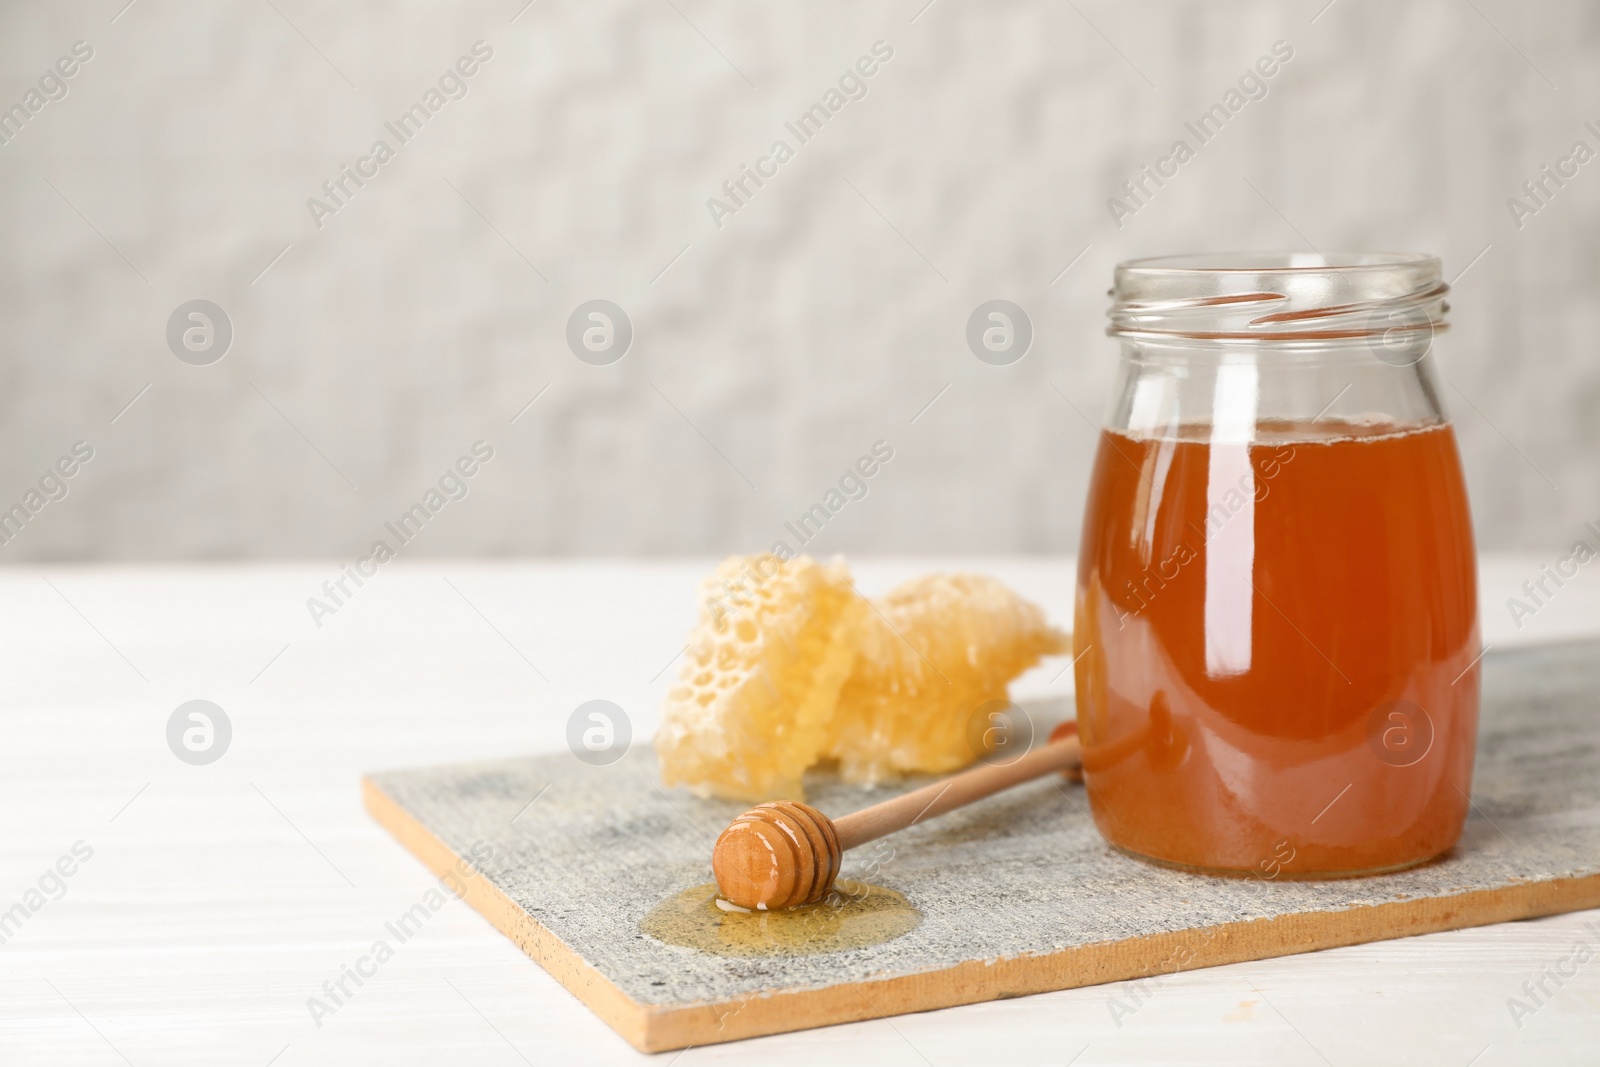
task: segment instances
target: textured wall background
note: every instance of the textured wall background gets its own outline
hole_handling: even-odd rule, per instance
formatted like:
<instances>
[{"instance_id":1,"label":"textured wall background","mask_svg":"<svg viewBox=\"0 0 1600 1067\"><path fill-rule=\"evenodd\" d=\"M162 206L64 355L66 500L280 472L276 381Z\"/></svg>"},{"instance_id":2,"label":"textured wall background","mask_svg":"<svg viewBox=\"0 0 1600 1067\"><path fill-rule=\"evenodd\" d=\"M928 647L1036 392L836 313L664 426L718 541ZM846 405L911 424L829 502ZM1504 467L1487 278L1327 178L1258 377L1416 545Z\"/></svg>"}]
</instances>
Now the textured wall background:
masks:
<instances>
[{"instance_id":1,"label":"textured wall background","mask_svg":"<svg viewBox=\"0 0 1600 1067\"><path fill-rule=\"evenodd\" d=\"M1565 546L1600 509L1600 246L1600 161L1589 162L1518 229L1506 199L1600 129L1600 11L1581 3L1311 1L1306 3L904 2L758 5L679 0L317 4L304 0L98 1L0 8L0 108L20 102L80 39L94 54L0 151L0 506L10 506L80 438L95 456L8 546L0 560L356 556L480 438L495 456L407 550L420 554L723 552L767 545L879 439L895 456L829 526L814 550L1049 552L1074 549L1094 430L1110 388L1115 350L1101 332L1110 267L1119 259L1168 251L1298 246L1435 250L1458 281L1444 362L1485 548ZM1149 204L1117 228L1105 202L1282 38L1295 57ZM719 228L705 202L776 139L880 39L894 54L827 126ZM968 314L994 296L1021 304L1037 331L1027 358L1004 368L978 362L963 340ZM579 362L563 341L568 314L593 297L625 307L636 333L627 357L607 367ZM235 336L221 362L191 367L168 351L165 324L176 307L198 297L224 308ZM406 145L384 130L481 39L494 54ZM306 203L382 136L396 153L319 228Z\"/></svg>"}]
</instances>

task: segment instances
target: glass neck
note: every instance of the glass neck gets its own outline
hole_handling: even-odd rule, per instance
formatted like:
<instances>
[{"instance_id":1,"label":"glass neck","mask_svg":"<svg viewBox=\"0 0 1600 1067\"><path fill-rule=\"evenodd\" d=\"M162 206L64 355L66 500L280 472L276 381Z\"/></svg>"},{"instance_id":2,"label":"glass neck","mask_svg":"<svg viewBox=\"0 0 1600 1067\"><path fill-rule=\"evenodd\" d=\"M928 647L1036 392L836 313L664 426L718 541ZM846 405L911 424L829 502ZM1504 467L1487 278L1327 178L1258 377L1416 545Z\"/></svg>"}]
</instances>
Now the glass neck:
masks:
<instances>
[{"instance_id":1,"label":"glass neck","mask_svg":"<svg viewBox=\"0 0 1600 1067\"><path fill-rule=\"evenodd\" d=\"M1296 427L1315 436L1412 428L1446 421L1434 371L1434 344L1445 327L1447 286L1437 257L1409 254L1323 254L1289 252L1212 254L1137 260L1117 266L1108 332L1122 341L1122 381L1107 425L1141 435L1170 435L1206 426L1208 437L1250 441L1270 427Z\"/></svg>"},{"instance_id":2,"label":"glass neck","mask_svg":"<svg viewBox=\"0 0 1600 1067\"><path fill-rule=\"evenodd\" d=\"M1322 348L1306 352L1264 345L1217 348L1124 340L1119 383L1106 427L1142 437L1191 437L1199 434L1212 441L1246 442L1286 434L1317 437L1399 431L1446 422L1431 351L1407 366L1391 363L1362 348Z\"/></svg>"}]
</instances>

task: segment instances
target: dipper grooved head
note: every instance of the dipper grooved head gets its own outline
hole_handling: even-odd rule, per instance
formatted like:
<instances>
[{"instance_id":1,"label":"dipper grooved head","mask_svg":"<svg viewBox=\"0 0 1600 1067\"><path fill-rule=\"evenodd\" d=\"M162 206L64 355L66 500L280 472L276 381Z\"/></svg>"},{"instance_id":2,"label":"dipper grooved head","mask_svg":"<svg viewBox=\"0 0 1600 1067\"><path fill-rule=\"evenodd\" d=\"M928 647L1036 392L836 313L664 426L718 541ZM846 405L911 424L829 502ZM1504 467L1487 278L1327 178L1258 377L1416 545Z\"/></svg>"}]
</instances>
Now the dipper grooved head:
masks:
<instances>
[{"instance_id":1,"label":"dipper grooved head","mask_svg":"<svg viewBox=\"0 0 1600 1067\"><path fill-rule=\"evenodd\" d=\"M749 909L774 910L819 901L829 892L839 871L842 852L834 825L824 814L801 802L780 801L758 805L734 820L715 842L712 863L721 896L735 905Z\"/></svg>"}]
</instances>

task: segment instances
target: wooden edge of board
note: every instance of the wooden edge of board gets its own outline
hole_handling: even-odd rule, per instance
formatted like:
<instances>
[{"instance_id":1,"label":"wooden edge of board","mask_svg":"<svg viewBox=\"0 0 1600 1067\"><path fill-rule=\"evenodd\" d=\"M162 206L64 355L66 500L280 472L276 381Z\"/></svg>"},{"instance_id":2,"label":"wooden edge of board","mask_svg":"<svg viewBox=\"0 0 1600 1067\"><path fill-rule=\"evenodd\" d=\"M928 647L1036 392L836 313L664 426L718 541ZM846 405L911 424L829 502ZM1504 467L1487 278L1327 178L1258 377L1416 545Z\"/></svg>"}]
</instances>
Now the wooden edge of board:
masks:
<instances>
[{"instance_id":1,"label":"wooden edge of board","mask_svg":"<svg viewBox=\"0 0 1600 1067\"><path fill-rule=\"evenodd\" d=\"M465 888L458 895L556 979L609 1026L640 1051L662 1051L649 1046L649 1009L631 998L568 947L442 841L369 778L362 777L363 804L369 814L438 877L467 869L473 876L455 878Z\"/></svg>"},{"instance_id":2,"label":"wooden edge of board","mask_svg":"<svg viewBox=\"0 0 1600 1067\"><path fill-rule=\"evenodd\" d=\"M1071 948L1057 952L964 962L950 968L821 988L757 993L733 1000L667 1008L649 1006L631 999L485 878L467 878L464 899L632 1045L643 1052L658 1052L1085 986L1138 979L1196 969L1600 907L1600 874L1578 878L1530 881L1493 889L1318 912L1307 912ZM440 877L464 861L367 777L362 779L366 810Z\"/></svg>"}]
</instances>

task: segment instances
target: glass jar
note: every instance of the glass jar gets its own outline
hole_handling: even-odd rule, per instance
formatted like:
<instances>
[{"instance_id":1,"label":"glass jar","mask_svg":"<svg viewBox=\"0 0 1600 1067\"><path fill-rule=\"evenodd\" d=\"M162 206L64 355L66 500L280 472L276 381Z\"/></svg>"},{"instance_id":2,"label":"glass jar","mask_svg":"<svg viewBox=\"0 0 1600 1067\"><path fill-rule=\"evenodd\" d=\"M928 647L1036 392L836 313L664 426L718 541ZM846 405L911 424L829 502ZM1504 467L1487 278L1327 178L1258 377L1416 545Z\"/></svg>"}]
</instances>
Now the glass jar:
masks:
<instances>
[{"instance_id":1,"label":"glass jar","mask_svg":"<svg viewBox=\"0 0 1600 1067\"><path fill-rule=\"evenodd\" d=\"M1434 372L1434 346L1447 310L1439 260L1430 256L1275 253L1183 256L1131 261L1116 268L1109 333L1122 341L1120 383L1101 437L1085 514L1075 607L1077 702L1088 798L1101 834L1124 852L1160 863L1208 872L1273 878L1337 877L1395 870L1437 857L1456 844L1468 809L1479 695L1475 550L1461 466Z\"/></svg>"}]
</instances>

